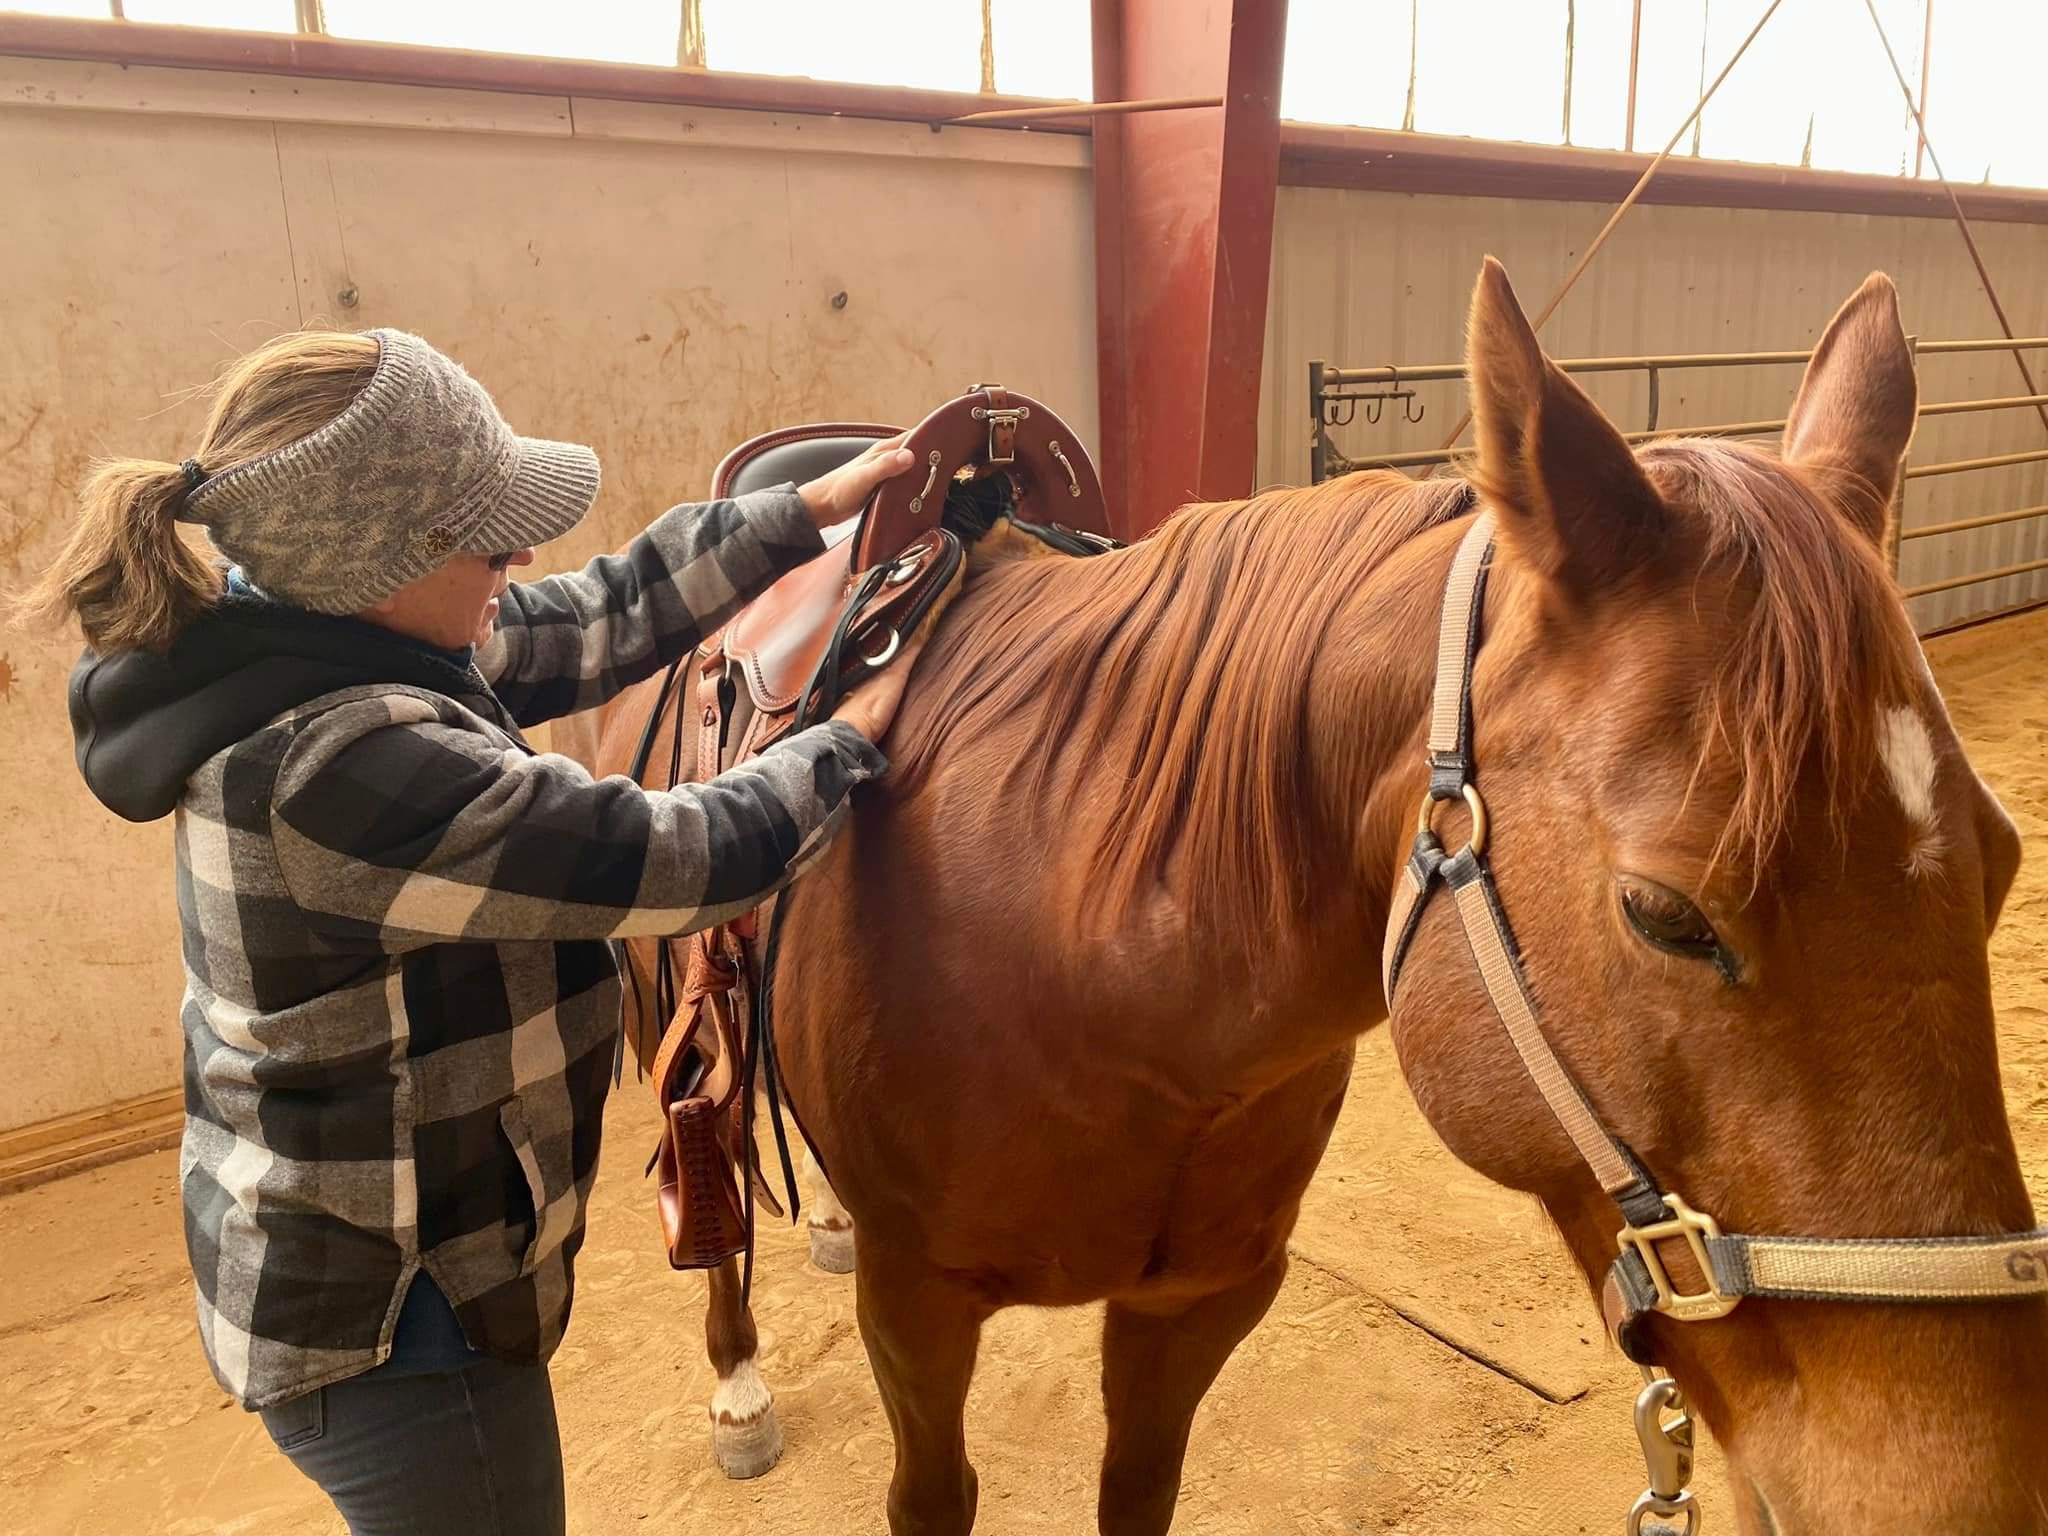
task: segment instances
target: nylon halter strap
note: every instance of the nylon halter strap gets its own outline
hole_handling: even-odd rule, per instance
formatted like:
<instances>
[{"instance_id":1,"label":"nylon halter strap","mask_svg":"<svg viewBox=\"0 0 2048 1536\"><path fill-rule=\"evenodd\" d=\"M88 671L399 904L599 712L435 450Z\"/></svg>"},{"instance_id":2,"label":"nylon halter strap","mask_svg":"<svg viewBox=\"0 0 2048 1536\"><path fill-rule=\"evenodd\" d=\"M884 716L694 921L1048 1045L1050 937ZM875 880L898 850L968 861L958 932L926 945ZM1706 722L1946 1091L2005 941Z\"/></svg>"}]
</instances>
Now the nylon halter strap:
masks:
<instances>
[{"instance_id":1,"label":"nylon halter strap","mask_svg":"<svg viewBox=\"0 0 2048 1536\"><path fill-rule=\"evenodd\" d=\"M1744 1296L1870 1302L1980 1301L2048 1293L2048 1229L1990 1237L1835 1239L1723 1234L1715 1220L1661 1189L1633 1152L1610 1133L1541 1030L1536 1006L1486 856L1489 815L1476 783L1471 741L1471 679L1482 636L1482 605L1494 551L1492 514L1479 515L1456 554L1445 589L1428 745L1429 789L1421 808L1411 855L1397 884L1383 950L1384 991L1391 1011L1406 955L1431 896L1440 884L1449 891L1475 965L1513 1047L1557 1120L1622 1216L1617 1255L1603 1289L1603 1311L1624 1354L1647 1365L1647 1342L1637 1324L1653 1311L1685 1322L1725 1316ZM1432 825L1438 803L1462 799L1472 815L1469 841L1455 853L1447 852ZM1689 1251L1707 1289L1689 1294L1674 1289L1661 1245L1680 1243Z\"/></svg>"}]
</instances>

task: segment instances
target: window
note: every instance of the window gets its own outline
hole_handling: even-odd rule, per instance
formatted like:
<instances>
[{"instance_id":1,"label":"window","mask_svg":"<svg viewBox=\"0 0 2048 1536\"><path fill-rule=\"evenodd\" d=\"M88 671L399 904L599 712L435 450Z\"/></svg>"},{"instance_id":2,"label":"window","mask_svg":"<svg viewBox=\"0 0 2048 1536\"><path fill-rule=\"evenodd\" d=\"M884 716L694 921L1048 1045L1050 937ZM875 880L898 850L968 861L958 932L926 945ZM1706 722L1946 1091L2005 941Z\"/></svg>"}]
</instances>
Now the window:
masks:
<instances>
[{"instance_id":1,"label":"window","mask_svg":"<svg viewBox=\"0 0 2048 1536\"><path fill-rule=\"evenodd\" d=\"M1294 119L1654 153L1665 146L1763 13L1768 0L1290 0L1282 111ZM1677 140L1675 154L1891 175L1931 175L1890 63L1860 0L1785 0L1690 129ZM2030 122L2038 60L2048 55L2048 6L1992 0L1876 0L1879 15L1910 89L1919 95L1924 71L1927 127L1951 179L2048 187L2048 141ZM1631 57L1635 75L1635 122L1627 122Z\"/></svg>"},{"instance_id":2,"label":"window","mask_svg":"<svg viewBox=\"0 0 2048 1536\"><path fill-rule=\"evenodd\" d=\"M0 8L43 14L291 33L307 28L340 38L444 48L669 66L683 62L726 71L977 93L984 92L1084 100L1092 96L1091 0L586 0L510 5L484 0L69 0L0 0ZM686 17L690 23L690 58L683 60Z\"/></svg>"},{"instance_id":3,"label":"window","mask_svg":"<svg viewBox=\"0 0 2048 1536\"><path fill-rule=\"evenodd\" d=\"M1663 148L1763 13L1769 0L1289 0L1281 108L1290 120L1650 153ZM291 33L305 25L338 37L564 58L676 65L689 38L688 63L715 70L943 90L1092 99L1092 0L586 0L508 5L499 0L0 0L0 5L32 12ZM1673 147L1681 155L1889 175L1934 174L1862 0L1784 0L1723 87ZM2036 0L1874 0L1888 36L1952 180L2048 188L2048 140L2030 121L2039 60L2048 56L2048 5Z\"/></svg>"},{"instance_id":4,"label":"window","mask_svg":"<svg viewBox=\"0 0 2048 1536\"><path fill-rule=\"evenodd\" d=\"M979 0L892 0L886 4L850 4L843 0L702 0L705 66L753 74L788 75L967 92L980 89L982 28Z\"/></svg>"},{"instance_id":5,"label":"window","mask_svg":"<svg viewBox=\"0 0 2048 1536\"><path fill-rule=\"evenodd\" d=\"M121 13L131 21L172 23L254 31L293 32L297 26L294 0L124 0ZM105 16L108 8L102 4L93 13Z\"/></svg>"},{"instance_id":6,"label":"window","mask_svg":"<svg viewBox=\"0 0 2048 1536\"><path fill-rule=\"evenodd\" d=\"M1929 133L1947 176L1959 183L1986 181L2009 185L2048 186L2048 140L2036 123L2041 59L2048 56L2048 6L2007 4L2004 0L1934 0L1934 31L1929 51L1926 113Z\"/></svg>"},{"instance_id":7,"label":"window","mask_svg":"<svg viewBox=\"0 0 2048 1536\"><path fill-rule=\"evenodd\" d=\"M1093 100L1091 0L993 0L991 19L995 90L1007 94L1078 100Z\"/></svg>"},{"instance_id":8,"label":"window","mask_svg":"<svg viewBox=\"0 0 2048 1536\"><path fill-rule=\"evenodd\" d=\"M320 0L326 31L337 37L581 59L664 65L676 64L681 13L677 0L575 0L575 4L487 5L471 0ZM158 0L166 10L182 9L186 0Z\"/></svg>"}]
</instances>

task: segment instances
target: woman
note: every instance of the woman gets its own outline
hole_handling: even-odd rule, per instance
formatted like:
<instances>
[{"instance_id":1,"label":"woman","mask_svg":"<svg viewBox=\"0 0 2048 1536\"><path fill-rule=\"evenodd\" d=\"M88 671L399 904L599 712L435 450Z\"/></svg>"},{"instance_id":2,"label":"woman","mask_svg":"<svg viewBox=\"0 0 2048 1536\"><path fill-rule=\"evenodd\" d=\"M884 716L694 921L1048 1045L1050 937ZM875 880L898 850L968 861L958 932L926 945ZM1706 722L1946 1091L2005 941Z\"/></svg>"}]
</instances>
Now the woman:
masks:
<instances>
[{"instance_id":1,"label":"woman","mask_svg":"<svg viewBox=\"0 0 2048 1536\"><path fill-rule=\"evenodd\" d=\"M618 938L692 931L743 914L794 874L831 835L852 788L886 766L874 745L900 699L907 664L856 691L835 716L712 782L658 794L527 747L520 728L596 705L681 655L776 578L822 550L818 528L852 515L911 455L888 442L820 481L666 512L622 554L522 586L507 575L584 517L600 481L591 449L514 436L481 386L417 336L386 331L293 334L252 353L226 375L194 457L179 465L125 460L96 469L72 541L27 601L33 616L79 619L88 643L69 690L80 772L105 805L135 822L173 815L183 943L186 1125L180 1168L201 1335L215 1374L363 1536L408 1532L560 1533L563 1470L546 1362L563 1335L619 1031ZM230 569L187 546L176 522L202 525Z\"/></svg>"}]
</instances>

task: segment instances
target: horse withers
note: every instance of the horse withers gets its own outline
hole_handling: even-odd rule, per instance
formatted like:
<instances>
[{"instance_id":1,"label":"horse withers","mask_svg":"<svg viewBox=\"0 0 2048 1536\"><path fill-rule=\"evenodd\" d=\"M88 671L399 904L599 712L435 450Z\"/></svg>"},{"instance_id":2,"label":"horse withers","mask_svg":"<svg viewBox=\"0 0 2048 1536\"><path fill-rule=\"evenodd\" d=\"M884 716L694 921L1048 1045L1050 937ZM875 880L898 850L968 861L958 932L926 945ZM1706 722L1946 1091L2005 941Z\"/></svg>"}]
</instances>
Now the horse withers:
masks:
<instances>
[{"instance_id":1,"label":"horse withers","mask_svg":"<svg viewBox=\"0 0 2048 1536\"><path fill-rule=\"evenodd\" d=\"M978 1499L961 1420L982 1323L1003 1306L1106 1302L1102 1381L1108 1429L1096 1513L1104 1536L1156 1536L1170 1525L1194 1409L1282 1284L1288 1234L1340 1106L1357 1035L1389 1018L1380 952L1426 828L1485 863L1454 900L1423 901L1404 945L1390 1029L1418 1105L1457 1157L1545 1205L1596 1295L1613 1289L1618 1227L1659 1232L1615 1202L1678 1194L1726 1231L1826 1239L1809 1300L1723 1269L1693 1227L1644 1240L1662 1272L1617 1318L1634 1352L1661 1363L1726 1452L1747 1536L1845 1536L1877 1529L2005 1536L2047 1531L2048 1312L2039 1296L1952 1284L1912 1306L1878 1280L1855 1293L1827 1256L1985 1268L2034 1222L2000 1095L1985 943L2019 859L2013 827L1963 757L1880 552L1917 398L1891 283L1873 276L1829 325L1795 401L1780 455L1722 441L1665 441L1636 450L1541 352L1500 268L1489 262L1472 300L1469 367L1478 443L1468 478L1414 482L1383 472L1181 512L1139 545L1089 561L982 555L926 654L886 748L895 763L819 867L788 893L774 1024L788 1094L856 1231L857 1317L896 1441L887 1517L896 1536L966 1533ZM734 1277L713 1274L710 1337L726 1419L773 1423ZM1452 660L1470 669L1453 695L1479 827L1429 802L1432 693ZM1466 654L1438 639L1454 561L1476 517L1493 520L1484 599ZM617 700L602 759L620 765L652 701L647 689ZM1503 1025L1519 995L1540 1038L1523 1052Z\"/></svg>"}]
</instances>

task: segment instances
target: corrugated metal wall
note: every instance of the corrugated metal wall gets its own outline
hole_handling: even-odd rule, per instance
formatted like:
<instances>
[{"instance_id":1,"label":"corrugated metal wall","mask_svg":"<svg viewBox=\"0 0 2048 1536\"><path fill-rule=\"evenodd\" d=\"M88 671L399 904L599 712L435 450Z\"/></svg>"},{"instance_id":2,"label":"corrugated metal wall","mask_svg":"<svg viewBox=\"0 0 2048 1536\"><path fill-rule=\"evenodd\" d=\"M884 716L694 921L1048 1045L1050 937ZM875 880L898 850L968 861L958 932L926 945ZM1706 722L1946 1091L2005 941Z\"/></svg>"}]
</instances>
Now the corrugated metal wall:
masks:
<instances>
[{"instance_id":1,"label":"corrugated metal wall","mask_svg":"<svg viewBox=\"0 0 2048 1536\"><path fill-rule=\"evenodd\" d=\"M1808 348L1837 306L1873 268L1898 281L1908 330L1928 339L1995 336L1998 327L1955 227L1943 220L1639 205L1542 333L1555 356ZM1528 308L1538 308L1611 211L1594 204L1282 188L1278 202L1261 412L1259 483L1306 482L1310 433L1306 369L1312 358L1346 366L1455 361L1461 356L1464 312L1482 255L1501 258ZM1660 426L1782 417L1799 380L1796 366L1673 371L1661 375ZM1912 481L1906 503L1906 527L2048 502L2048 462ZM1905 586L2048 556L2048 518L1904 544L1901 577ZM1976 235L2016 330L2048 335L2048 226L1980 223ZM1911 462L1926 463L2048 447L2048 432L2030 409L1923 419ZM1417 385L1426 419L1410 425L1391 404L1376 427L1357 421L1333 436L1352 455L1438 447L1464 408L1462 381ZM1920 367L1924 401L2016 395L2026 392L2009 353L1926 358ZM1914 617L1922 630L2048 595L2048 570L1914 599ZM1597 375L1582 380L1624 428L1645 426L1647 383L1641 375ZM2037 379L2048 379L2048 351L2029 357Z\"/></svg>"}]
</instances>

